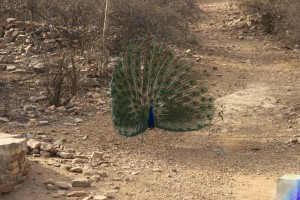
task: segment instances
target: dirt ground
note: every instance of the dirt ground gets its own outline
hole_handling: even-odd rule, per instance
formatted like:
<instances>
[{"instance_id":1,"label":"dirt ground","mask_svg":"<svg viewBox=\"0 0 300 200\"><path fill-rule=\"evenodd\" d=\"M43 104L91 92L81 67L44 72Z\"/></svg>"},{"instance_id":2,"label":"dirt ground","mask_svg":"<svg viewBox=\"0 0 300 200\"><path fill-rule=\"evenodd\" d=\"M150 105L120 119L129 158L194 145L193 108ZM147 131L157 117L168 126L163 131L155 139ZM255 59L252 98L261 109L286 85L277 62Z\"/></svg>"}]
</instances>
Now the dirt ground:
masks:
<instances>
[{"instance_id":1,"label":"dirt ground","mask_svg":"<svg viewBox=\"0 0 300 200\"><path fill-rule=\"evenodd\" d=\"M79 126L67 126L62 123L72 117L67 115L57 116L50 125L39 127L13 128L1 123L0 130L12 133L25 133L40 131L56 139L66 138L68 147L84 153L95 151L104 151L105 159L114 164L98 169L107 172L108 178L92 185L92 187L84 190L96 194L102 194L113 193L114 199L125 200L184 199L207 200L225 199L232 200L270 200L275 198L276 179L285 174L300 174L300 144L289 144L289 140L300 136L300 51L282 49L282 43L278 42L274 36L267 36L259 33L253 34L244 31L241 38L240 30L226 25L229 15L242 15L238 9L231 1L221 0L202 1L201 6L205 13L205 20L194 29L201 39L200 45L193 45L191 49L203 57L199 65L207 67L211 73L211 91L220 95L216 100L216 113L220 113L222 117L216 116L212 125L199 131L184 133L173 133L156 129L147 131L145 135L145 143L141 143L141 137L131 138L125 138L116 134L113 129L111 122L111 115L108 109L98 109L90 108L90 112ZM32 166L28 180L21 185L17 191L0 197L4 200L49 200L53 199L43 183L47 179L52 178L57 181L69 181L79 176L52 165L50 161L55 159L34 158L28 156ZM84 135L88 138L83 140Z\"/></svg>"}]
</instances>

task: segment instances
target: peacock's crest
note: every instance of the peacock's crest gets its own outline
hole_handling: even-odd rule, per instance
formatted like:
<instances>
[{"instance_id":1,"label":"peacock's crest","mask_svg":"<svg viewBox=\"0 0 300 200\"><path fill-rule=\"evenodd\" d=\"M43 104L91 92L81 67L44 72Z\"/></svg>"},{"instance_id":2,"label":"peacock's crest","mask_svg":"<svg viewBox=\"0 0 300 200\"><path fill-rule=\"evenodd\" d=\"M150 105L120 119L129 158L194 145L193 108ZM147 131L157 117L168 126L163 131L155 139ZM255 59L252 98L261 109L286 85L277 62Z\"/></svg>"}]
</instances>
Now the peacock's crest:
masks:
<instances>
[{"instance_id":1,"label":"peacock's crest","mask_svg":"<svg viewBox=\"0 0 300 200\"><path fill-rule=\"evenodd\" d=\"M156 127L167 130L180 132L197 130L202 128L209 124L212 118L213 110L213 99L205 96L207 89L201 85L200 75L188 66L183 64L182 60L176 57L175 53L167 48L157 44L152 44L144 51L140 45L133 45L129 46L125 55L122 60L118 60L112 77L111 87L112 103L112 116L115 129L122 135L130 137L143 133L148 127Z\"/></svg>"}]
</instances>

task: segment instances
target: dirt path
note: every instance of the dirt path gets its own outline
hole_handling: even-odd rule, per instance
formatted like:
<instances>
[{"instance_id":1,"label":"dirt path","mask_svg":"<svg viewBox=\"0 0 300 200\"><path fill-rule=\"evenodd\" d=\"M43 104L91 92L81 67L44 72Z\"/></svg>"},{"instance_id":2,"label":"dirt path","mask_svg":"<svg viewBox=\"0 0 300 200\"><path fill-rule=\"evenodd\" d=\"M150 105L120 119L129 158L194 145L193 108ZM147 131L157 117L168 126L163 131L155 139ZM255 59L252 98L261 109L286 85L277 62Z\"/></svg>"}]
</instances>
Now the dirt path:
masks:
<instances>
[{"instance_id":1,"label":"dirt path","mask_svg":"<svg viewBox=\"0 0 300 200\"><path fill-rule=\"evenodd\" d=\"M213 86L211 90L217 90L220 97L216 101L217 115L219 112L223 118L216 116L213 125L202 130L190 133L176 134L158 130L150 131L145 135L146 143L141 143L141 138L126 139L116 134L111 125L111 118L110 113L92 113L79 127L67 127L55 124L39 130L56 139L66 138L68 142L65 146L84 152L99 150L105 153L105 158L113 163L111 166L98 168L108 173L108 178L104 180L94 184L92 188L86 190L98 194L111 194L115 199L124 200L184 199L205 200L227 199L232 200L269 200L274 199L277 178L286 173L299 173L300 146L286 143L291 139L300 136L300 67L299 51L287 51L281 48L281 44L277 43L276 39L233 27L229 25L231 16L238 18L243 15L231 1L219 0L208 0L201 3L201 7L205 11L206 19L196 30L202 40L201 46L194 45L192 50L203 56L201 64L209 69ZM29 181L22 185L16 192L0 197L6 200L36 200L41 199L45 200L52 199L51 192L46 189L43 183L46 179L52 178L58 181L68 181L77 176L58 167L54 167L49 160L29 157L33 165ZM32 132L35 128L28 128L22 132ZM86 140L82 140L82 136L87 136ZM49 159L55 162L60 162L55 159Z\"/></svg>"}]
</instances>

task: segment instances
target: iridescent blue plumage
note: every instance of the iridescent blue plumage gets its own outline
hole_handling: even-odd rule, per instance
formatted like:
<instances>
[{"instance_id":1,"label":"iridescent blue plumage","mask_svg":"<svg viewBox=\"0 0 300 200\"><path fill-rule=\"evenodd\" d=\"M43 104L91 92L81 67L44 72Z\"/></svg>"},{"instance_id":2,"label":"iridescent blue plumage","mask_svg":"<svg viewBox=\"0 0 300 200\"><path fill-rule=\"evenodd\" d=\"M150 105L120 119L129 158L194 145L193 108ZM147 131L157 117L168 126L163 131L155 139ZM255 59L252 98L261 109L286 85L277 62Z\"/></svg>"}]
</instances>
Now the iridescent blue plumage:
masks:
<instances>
[{"instance_id":1,"label":"iridescent blue plumage","mask_svg":"<svg viewBox=\"0 0 300 200\"><path fill-rule=\"evenodd\" d=\"M154 128L154 115L153 111L154 105L153 103L150 107L149 112L148 127L149 128Z\"/></svg>"}]
</instances>

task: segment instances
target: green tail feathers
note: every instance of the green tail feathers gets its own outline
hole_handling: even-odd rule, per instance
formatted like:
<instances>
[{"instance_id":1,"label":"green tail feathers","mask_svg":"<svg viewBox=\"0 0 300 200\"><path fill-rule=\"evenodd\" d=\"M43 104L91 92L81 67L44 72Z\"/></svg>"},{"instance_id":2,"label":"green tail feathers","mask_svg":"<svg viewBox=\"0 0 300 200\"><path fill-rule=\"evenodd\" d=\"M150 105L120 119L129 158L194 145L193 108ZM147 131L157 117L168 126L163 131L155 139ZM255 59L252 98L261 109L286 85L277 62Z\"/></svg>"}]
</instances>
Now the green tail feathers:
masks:
<instances>
[{"instance_id":1,"label":"green tail feathers","mask_svg":"<svg viewBox=\"0 0 300 200\"><path fill-rule=\"evenodd\" d=\"M213 99L205 96L207 89L201 85L199 75L188 66L183 64L183 61L176 57L174 52L161 45L152 43L148 48L144 49L138 45L129 46L123 59L118 61L114 70L111 83L112 109L112 116L115 129L122 135L129 137L137 135L146 131L150 124L162 129L181 132L197 130L202 128L211 123L214 109L213 106Z\"/></svg>"}]
</instances>

